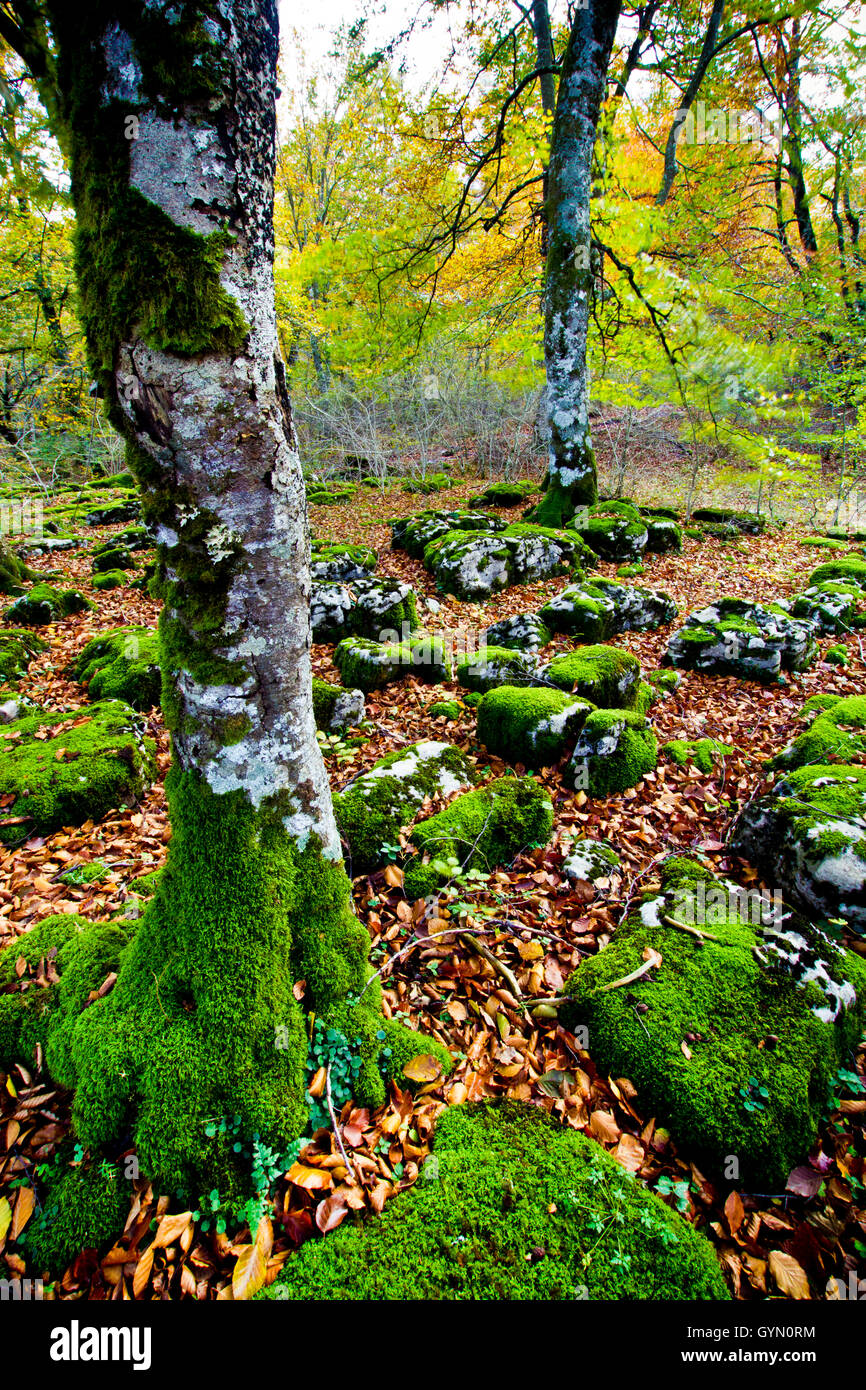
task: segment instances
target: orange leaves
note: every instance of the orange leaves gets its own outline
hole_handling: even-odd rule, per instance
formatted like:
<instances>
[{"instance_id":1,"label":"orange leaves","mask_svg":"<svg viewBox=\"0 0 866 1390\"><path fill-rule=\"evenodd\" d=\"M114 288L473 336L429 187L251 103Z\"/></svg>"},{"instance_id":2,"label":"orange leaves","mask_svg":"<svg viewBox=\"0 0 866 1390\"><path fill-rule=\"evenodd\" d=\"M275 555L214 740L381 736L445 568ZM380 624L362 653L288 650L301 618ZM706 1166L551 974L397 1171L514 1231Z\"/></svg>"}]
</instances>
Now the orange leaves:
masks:
<instances>
[{"instance_id":1,"label":"orange leaves","mask_svg":"<svg viewBox=\"0 0 866 1390\"><path fill-rule=\"evenodd\" d=\"M435 1057L429 1054L422 1054L410 1060L403 1068L403 1074L410 1080L421 1083L429 1083L438 1079L442 1072L441 1062Z\"/></svg>"},{"instance_id":2,"label":"orange leaves","mask_svg":"<svg viewBox=\"0 0 866 1390\"><path fill-rule=\"evenodd\" d=\"M808 1278L802 1267L794 1257L781 1251L772 1251L769 1256L769 1266L771 1274L779 1290L784 1296L797 1300L806 1300L811 1298Z\"/></svg>"},{"instance_id":3,"label":"orange leaves","mask_svg":"<svg viewBox=\"0 0 866 1390\"><path fill-rule=\"evenodd\" d=\"M191 1231L193 1223L191 1210L179 1214L162 1216L152 1244L154 1250L165 1248L181 1238L187 1231Z\"/></svg>"},{"instance_id":4,"label":"orange leaves","mask_svg":"<svg viewBox=\"0 0 866 1390\"><path fill-rule=\"evenodd\" d=\"M23 1187L19 1189L9 1232L9 1236L12 1241L17 1240L29 1221L33 1213L35 1205L35 1193L31 1187Z\"/></svg>"},{"instance_id":5,"label":"orange leaves","mask_svg":"<svg viewBox=\"0 0 866 1390\"><path fill-rule=\"evenodd\" d=\"M241 1247L239 1256L232 1274L232 1293L234 1300L239 1301L249 1299L264 1286L269 1256L273 1248L274 1237L272 1224L269 1217L263 1216L259 1223L254 1239L251 1244Z\"/></svg>"}]
</instances>

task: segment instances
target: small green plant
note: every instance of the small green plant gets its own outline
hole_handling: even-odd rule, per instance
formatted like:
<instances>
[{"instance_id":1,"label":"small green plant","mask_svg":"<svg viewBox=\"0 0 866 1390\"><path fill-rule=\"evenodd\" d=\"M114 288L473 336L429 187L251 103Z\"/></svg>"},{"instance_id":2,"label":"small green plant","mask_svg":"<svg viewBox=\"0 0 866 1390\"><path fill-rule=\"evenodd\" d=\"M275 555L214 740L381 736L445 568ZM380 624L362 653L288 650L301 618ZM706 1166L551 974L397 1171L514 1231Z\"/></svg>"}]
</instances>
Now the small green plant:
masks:
<instances>
[{"instance_id":1,"label":"small green plant","mask_svg":"<svg viewBox=\"0 0 866 1390\"><path fill-rule=\"evenodd\" d=\"M739 1087L739 1093L743 1100L744 1109L750 1113L764 1111L766 1107L763 1102L769 1099L770 1092L756 1077L749 1077L748 1087Z\"/></svg>"},{"instance_id":2,"label":"small green plant","mask_svg":"<svg viewBox=\"0 0 866 1390\"><path fill-rule=\"evenodd\" d=\"M675 1180L668 1175L661 1175L656 1187L657 1194L663 1198L673 1197L675 1207L681 1214L689 1211L689 1183L685 1180Z\"/></svg>"}]
</instances>

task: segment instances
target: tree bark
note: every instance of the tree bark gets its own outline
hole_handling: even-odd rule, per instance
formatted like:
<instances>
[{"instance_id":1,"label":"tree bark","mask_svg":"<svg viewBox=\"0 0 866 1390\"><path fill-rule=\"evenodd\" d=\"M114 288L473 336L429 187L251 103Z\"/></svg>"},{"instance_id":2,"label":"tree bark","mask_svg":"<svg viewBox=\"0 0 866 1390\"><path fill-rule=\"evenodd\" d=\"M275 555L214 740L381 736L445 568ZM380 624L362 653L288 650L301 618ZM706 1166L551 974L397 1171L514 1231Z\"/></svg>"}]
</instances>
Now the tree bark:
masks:
<instances>
[{"instance_id":1,"label":"tree bark","mask_svg":"<svg viewBox=\"0 0 866 1390\"><path fill-rule=\"evenodd\" d=\"M593 503L597 498L596 472L589 421L589 380L587 342L593 287L590 216L593 152L605 90L607 75L621 4L591 2L586 9L576 9L559 83L549 167L547 217L549 231L545 315L545 357L550 438L545 494L530 518L541 524L559 527L571 519L577 506Z\"/></svg>"},{"instance_id":2,"label":"tree bark","mask_svg":"<svg viewBox=\"0 0 866 1390\"><path fill-rule=\"evenodd\" d=\"M238 1192L245 1185L229 1141L210 1121L237 1115L240 1134L279 1148L306 1129L307 1016L313 1012L361 1046L357 1097L376 1104L385 1097L380 1058L385 1040L394 1044L392 1067L420 1051L381 1019L378 983L368 989L367 935L354 915L312 710L309 551L304 488L276 331L273 277L273 193L278 32L275 0L211 0L172 8L114 2L73 8L66 0L47 0L57 49L58 103L71 163L79 299L91 360L141 486L145 517L158 531L164 714L172 736L173 764L167 783L172 829L167 867L109 994L86 1009L75 1024L63 1080L75 1088L74 1123L84 1144L105 1147L132 1129L144 1172L193 1199L203 1183Z\"/></svg>"},{"instance_id":3,"label":"tree bark","mask_svg":"<svg viewBox=\"0 0 866 1390\"><path fill-rule=\"evenodd\" d=\"M676 175L677 165L676 154L679 137L688 113L698 94L702 82L715 54L719 30L723 17L725 0L714 0L699 58L694 71L682 98L666 142L662 182L655 202L661 206L666 202Z\"/></svg>"}]
</instances>

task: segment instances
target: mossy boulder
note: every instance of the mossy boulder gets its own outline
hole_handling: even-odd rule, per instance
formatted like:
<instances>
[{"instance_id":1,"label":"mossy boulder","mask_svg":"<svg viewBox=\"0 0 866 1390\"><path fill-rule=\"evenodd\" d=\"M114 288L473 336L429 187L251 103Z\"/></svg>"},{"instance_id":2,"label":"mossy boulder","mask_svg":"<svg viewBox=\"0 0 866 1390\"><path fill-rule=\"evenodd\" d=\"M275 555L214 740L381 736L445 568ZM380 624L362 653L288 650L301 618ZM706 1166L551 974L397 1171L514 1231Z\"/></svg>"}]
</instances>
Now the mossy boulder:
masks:
<instances>
[{"instance_id":1,"label":"mossy boulder","mask_svg":"<svg viewBox=\"0 0 866 1390\"><path fill-rule=\"evenodd\" d=\"M550 688L523 688L502 686L487 692L480 701L477 714L477 730L479 742L490 752L513 764L520 763L529 768L548 766L558 761L575 738L593 707L589 701Z\"/></svg>"},{"instance_id":2,"label":"mossy boulder","mask_svg":"<svg viewBox=\"0 0 866 1390\"><path fill-rule=\"evenodd\" d=\"M86 686L91 699L121 699L137 710L149 710L160 703L161 679L158 636L155 631L142 627L129 627L101 633L86 644L73 667L74 678Z\"/></svg>"},{"instance_id":3,"label":"mossy boulder","mask_svg":"<svg viewBox=\"0 0 866 1390\"><path fill-rule=\"evenodd\" d=\"M7 622L38 626L44 626L71 615L93 609L95 605L75 589L59 589L47 583L42 582L35 585L6 609L3 616Z\"/></svg>"},{"instance_id":4,"label":"mossy boulder","mask_svg":"<svg viewBox=\"0 0 866 1390\"><path fill-rule=\"evenodd\" d=\"M645 680L656 692L658 698L663 700L676 693L682 683L682 677L679 672L672 669L664 670L650 670L645 673Z\"/></svg>"},{"instance_id":5,"label":"mossy boulder","mask_svg":"<svg viewBox=\"0 0 866 1390\"><path fill-rule=\"evenodd\" d=\"M486 506L509 508L524 502L538 490L534 482L527 480L516 480L514 481L502 481L491 484L483 492L468 500L471 507Z\"/></svg>"},{"instance_id":6,"label":"mossy boulder","mask_svg":"<svg viewBox=\"0 0 866 1390\"><path fill-rule=\"evenodd\" d=\"M418 626L415 593L408 584L396 580L363 578L350 582L317 582L313 584L311 598L311 623L314 641L338 641L347 636L356 636L378 641L399 641L403 634L415 630Z\"/></svg>"},{"instance_id":7,"label":"mossy boulder","mask_svg":"<svg viewBox=\"0 0 866 1390\"><path fill-rule=\"evenodd\" d=\"M365 715L365 702L363 692L359 689L349 689L314 677L312 682L313 690L313 705L316 727L323 731L334 732L359 724Z\"/></svg>"},{"instance_id":8,"label":"mossy boulder","mask_svg":"<svg viewBox=\"0 0 866 1390\"><path fill-rule=\"evenodd\" d=\"M722 527L731 533L744 533L754 535L762 534L766 528L767 521L766 517L735 509L717 508L701 508L692 513L692 519L710 526Z\"/></svg>"},{"instance_id":9,"label":"mossy boulder","mask_svg":"<svg viewBox=\"0 0 866 1390\"><path fill-rule=\"evenodd\" d=\"M812 621L792 617L779 605L765 607L749 601L731 597L723 597L705 608L689 614L684 627L671 636L663 662L676 668L693 670L767 683L779 681L782 670L801 671L814 661L818 650Z\"/></svg>"},{"instance_id":10,"label":"mossy boulder","mask_svg":"<svg viewBox=\"0 0 866 1390\"><path fill-rule=\"evenodd\" d=\"M127 586L129 582L128 575L119 569L112 569L96 574L92 578L92 587L98 591L108 591Z\"/></svg>"},{"instance_id":11,"label":"mossy boulder","mask_svg":"<svg viewBox=\"0 0 866 1390\"><path fill-rule=\"evenodd\" d=\"M611 1158L597 1143L565 1127L540 1109L511 1102L469 1104L444 1111L437 1124L433 1153L414 1188L387 1203L380 1217L351 1217L332 1236L307 1242L285 1264L277 1282L260 1294L262 1299L387 1301L394 1300L550 1300L723 1299L729 1297L711 1244Z\"/></svg>"},{"instance_id":12,"label":"mossy boulder","mask_svg":"<svg viewBox=\"0 0 866 1390\"><path fill-rule=\"evenodd\" d=\"M621 869L621 859L616 850L607 843L589 838L579 838L572 843L562 866L562 872L572 882L594 882L600 878L606 878Z\"/></svg>"},{"instance_id":13,"label":"mossy boulder","mask_svg":"<svg viewBox=\"0 0 866 1390\"><path fill-rule=\"evenodd\" d=\"M852 583L858 586L862 589L866 588L866 560L854 558L824 563L815 569L808 580L807 589L822 585L827 582Z\"/></svg>"},{"instance_id":14,"label":"mossy boulder","mask_svg":"<svg viewBox=\"0 0 866 1390\"><path fill-rule=\"evenodd\" d=\"M850 660L848 652L845 646L841 644L837 644L827 648L823 658L824 662L831 665L848 666Z\"/></svg>"},{"instance_id":15,"label":"mossy boulder","mask_svg":"<svg viewBox=\"0 0 866 1390\"><path fill-rule=\"evenodd\" d=\"M431 543L452 531L496 533L506 529L506 521L491 517L485 513L463 510L441 511L429 510L412 516L391 521L392 548L405 550L410 556L420 560Z\"/></svg>"},{"instance_id":16,"label":"mossy boulder","mask_svg":"<svg viewBox=\"0 0 866 1390\"><path fill-rule=\"evenodd\" d=\"M681 552L683 543L683 532L676 520L650 513L642 509L640 514L647 531L646 553L658 553Z\"/></svg>"},{"instance_id":17,"label":"mossy boulder","mask_svg":"<svg viewBox=\"0 0 866 1390\"><path fill-rule=\"evenodd\" d=\"M439 795L448 796L473 784L476 776L465 755L452 745L434 741L420 741L388 755L359 777L344 791L334 795L334 810L340 834L347 843L352 874L368 872L378 867L385 857L383 845L395 845L401 829L413 819L428 797Z\"/></svg>"},{"instance_id":18,"label":"mossy boulder","mask_svg":"<svg viewBox=\"0 0 866 1390\"><path fill-rule=\"evenodd\" d=\"M405 871L404 889L409 900L433 894L441 885L457 875L472 869L486 874L510 862L528 846L547 844L553 827L553 807L549 794L530 777L503 777L484 787L459 796L440 812L415 826L408 837L420 855L418 859L409 861Z\"/></svg>"},{"instance_id":19,"label":"mossy boulder","mask_svg":"<svg viewBox=\"0 0 866 1390\"><path fill-rule=\"evenodd\" d=\"M427 708L427 713L433 718L444 718L449 721L453 721L459 718L462 712L463 708L460 702L456 700L442 700L432 702Z\"/></svg>"},{"instance_id":20,"label":"mossy boulder","mask_svg":"<svg viewBox=\"0 0 866 1390\"><path fill-rule=\"evenodd\" d=\"M569 633L591 643L626 631L653 630L674 620L677 613L676 603L665 593L644 588L622 585L600 577L569 587L541 608L539 616L552 631Z\"/></svg>"},{"instance_id":21,"label":"mossy boulder","mask_svg":"<svg viewBox=\"0 0 866 1390\"><path fill-rule=\"evenodd\" d=\"M139 519L141 512L140 502L136 499L123 500L125 501L112 502L102 506L75 509L76 519L81 518L86 525L94 527L115 524Z\"/></svg>"},{"instance_id":22,"label":"mossy boulder","mask_svg":"<svg viewBox=\"0 0 866 1390\"><path fill-rule=\"evenodd\" d=\"M34 656L46 649L48 644L36 634L27 630L18 630L0 629L0 680L14 682L23 678L30 662Z\"/></svg>"},{"instance_id":23,"label":"mossy boulder","mask_svg":"<svg viewBox=\"0 0 866 1390\"><path fill-rule=\"evenodd\" d=\"M434 575L439 589L467 601L484 599L511 586L535 581L553 576L571 573L585 564L585 548L575 534L538 526L516 523L497 533L448 531L429 543L424 550L424 564Z\"/></svg>"},{"instance_id":24,"label":"mossy boulder","mask_svg":"<svg viewBox=\"0 0 866 1390\"><path fill-rule=\"evenodd\" d=\"M95 552L92 562L92 570L94 574L98 574L113 570L127 570L135 568L137 563L131 552L123 545L111 544Z\"/></svg>"},{"instance_id":25,"label":"mossy boulder","mask_svg":"<svg viewBox=\"0 0 866 1390\"><path fill-rule=\"evenodd\" d=\"M625 502L611 501L597 504L591 508L579 510L569 524L592 550L603 559L613 561L632 561L640 558L647 546L648 536L647 525L636 508Z\"/></svg>"},{"instance_id":26,"label":"mossy boulder","mask_svg":"<svg viewBox=\"0 0 866 1390\"><path fill-rule=\"evenodd\" d=\"M451 664L443 638L420 634L402 643L383 643L357 637L349 637L342 640L335 649L333 659L346 685L367 692L383 687L392 681L412 675L416 679L435 684L450 678Z\"/></svg>"},{"instance_id":27,"label":"mossy boulder","mask_svg":"<svg viewBox=\"0 0 866 1390\"><path fill-rule=\"evenodd\" d=\"M721 762L734 751L733 747L710 737L694 740L671 740L662 747L661 751L679 766L684 766L691 761L702 773L710 774L717 763Z\"/></svg>"},{"instance_id":28,"label":"mossy boulder","mask_svg":"<svg viewBox=\"0 0 866 1390\"><path fill-rule=\"evenodd\" d=\"M12 596L19 595L25 590L28 581L38 579L36 572L30 569L21 558L10 550L3 542L2 536L0 536L0 593Z\"/></svg>"},{"instance_id":29,"label":"mossy boulder","mask_svg":"<svg viewBox=\"0 0 866 1390\"><path fill-rule=\"evenodd\" d=\"M810 586L794 599L791 609L794 617L810 619L822 633L834 633L849 630L857 612L858 605L865 596L859 585L851 581L840 581L826 580L819 584Z\"/></svg>"},{"instance_id":30,"label":"mossy boulder","mask_svg":"<svg viewBox=\"0 0 866 1390\"><path fill-rule=\"evenodd\" d=\"M854 930L866 931L866 766L818 763L796 768L775 784L768 794L748 804L740 818L731 848L763 871L796 903L828 919L844 919Z\"/></svg>"},{"instance_id":31,"label":"mossy boulder","mask_svg":"<svg viewBox=\"0 0 866 1390\"><path fill-rule=\"evenodd\" d=\"M597 798L623 791L637 784L657 763L658 747L655 735L644 714L636 709L595 709L588 716L582 727L570 762L563 777L565 781Z\"/></svg>"},{"instance_id":32,"label":"mossy boulder","mask_svg":"<svg viewBox=\"0 0 866 1390\"><path fill-rule=\"evenodd\" d=\"M530 684L538 668L538 662L531 654L518 652L512 649L488 646L480 648L477 653L464 659L456 666L456 677L459 684L467 690L484 693L497 686L506 685L515 686Z\"/></svg>"},{"instance_id":33,"label":"mossy boulder","mask_svg":"<svg viewBox=\"0 0 866 1390\"><path fill-rule=\"evenodd\" d=\"M807 702L800 717L814 715L811 725L768 763L768 767L790 769L812 764L851 763L866 758L866 696L835 697L829 696L815 715L815 706Z\"/></svg>"},{"instance_id":34,"label":"mossy boulder","mask_svg":"<svg viewBox=\"0 0 866 1390\"><path fill-rule=\"evenodd\" d=\"M645 895L602 952L582 962L564 987L570 1003L559 1014L566 1026L586 1025L593 1059L606 1075L627 1075L638 1089L640 1104L671 1128L675 1141L713 1174L723 1174L730 1158L737 1158L742 1190L781 1190L791 1169L805 1158L815 1140L832 1079L860 1038L866 1002L866 964L835 946L826 936L793 913L764 911L768 903L720 881L693 860L671 859L663 867L661 892ZM616 984L649 963L653 966L627 985ZM669 924L676 920L704 934L700 937Z\"/></svg>"},{"instance_id":35,"label":"mossy boulder","mask_svg":"<svg viewBox=\"0 0 866 1390\"><path fill-rule=\"evenodd\" d=\"M633 654L625 650L604 645L587 645L554 659L542 669L540 674L562 690L573 692L601 708L635 708L639 702L641 681L639 661Z\"/></svg>"},{"instance_id":36,"label":"mossy boulder","mask_svg":"<svg viewBox=\"0 0 866 1390\"><path fill-rule=\"evenodd\" d=\"M376 566L378 557L376 551L366 546L318 541L314 541L312 546L311 565L311 576L313 583L342 582L366 578Z\"/></svg>"},{"instance_id":37,"label":"mossy boulder","mask_svg":"<svg viewBox=\"0 0 866 1390\"><path fill-rule=\"evenodd\" d=\"M500 620L487 628L483 639L488 646L527 652L536 652L551 641L551 633L540 615L531 613L517 615Z\"/></svg>"},{"instance_id":38,"label":"mossy boulder","mask_svg":"<svg viewBox=\"0 0 866 1390\"><path fill-rule=\"evenodd\" d=\"M141 717L123 701L104 701L78 710L25 717L6 726L0 770L0 795L13 797L0 818L0 843L15 845L35 834L46 833L68 825L79 825L88 819L97 820L110 810L132 803L141 795L154 776L154 742L145 736Z\"/></svg>"}]
</instances>

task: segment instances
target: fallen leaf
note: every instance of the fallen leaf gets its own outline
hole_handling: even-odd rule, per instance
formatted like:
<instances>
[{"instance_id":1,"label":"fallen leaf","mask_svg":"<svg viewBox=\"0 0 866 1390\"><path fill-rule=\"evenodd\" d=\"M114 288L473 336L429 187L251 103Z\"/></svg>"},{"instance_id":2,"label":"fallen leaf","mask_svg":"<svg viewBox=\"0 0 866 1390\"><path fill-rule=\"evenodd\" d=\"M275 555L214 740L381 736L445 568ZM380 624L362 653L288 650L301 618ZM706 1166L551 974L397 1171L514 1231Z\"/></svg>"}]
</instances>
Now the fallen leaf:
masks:
<instances>
[{"instance_id":1,"label":"fallen leaf","mask_svg":"<svg viewBox=\"0 0 866 1390\"><path fill-rule=\"evenodd\" d=\"M27 1224L33 1212L35 1204L35 1194L32 1188L22 1187L19 1191L10 1230L11 1240L16 1240Z\"/></svg>"},{"instance_id":2,"label":"fallen leaf","mask_svg":"<svg viewBox=\"0 0 866 1390\"><path fill-rule=\"evenodd\" d=\"M190 1210L179 1214L165 1215L161 1219L154 1239L152 1243L152 1249L166 1248L178 1240L192 1220L192 1215Z\"/></svg>"},{"instance_id":3,"label":"fallen leaf","mask_svg":"<svg viewBox=\"0 0 866 1390\"><path fill-rule=\"evenodd\" d=\"M422 1054L410 1060L403 1068L403 1075L410 1080L417 1082L429 1083L438 1079L442 1071L441 1062L435 1057L429 1054Z\"/></svg>"},{"instance_id":4,"label":"fallen leaf","mask_svg":"<svg viewBox=\"0 0 866 1390\"><path fill-rule=\"evenodd\" d=\"M771 1251L769 1257L769 1267L774 1280L781 1293L796 1300L809 1300L811 1296L807 1275L800 1264L791 1256L781 1251Z\"/></svg>"},{"instance_id":5,"label":"fallen leaf","mask_svg":"<svg viewBox=\"0 0 866 1390\"><path fill-rule=\"evenodd\" d=\"M347 1214L349 1209L344 1200L336 1195L332 1195L319 1203L316 1209L315 1216L316 1225L321 1232L325 1234L339 1226Z\"/></svg>"},{"instance_id":6,"label":"fallen leaf","mask_svg":"<svg viewBox=\"0 0 866 1390\"><path fill-rule=\"evenodd\" d=\"M726 1199L724 1208L725 1216L730 1231L733 1236L741 1226L745 1213L743 1204L738 1192L732 1191Z\"/></svg>"}]
</instances>

